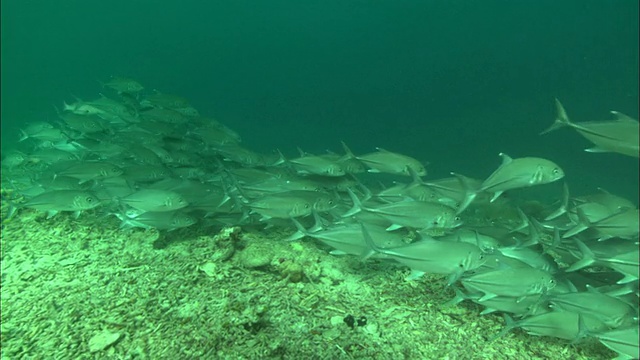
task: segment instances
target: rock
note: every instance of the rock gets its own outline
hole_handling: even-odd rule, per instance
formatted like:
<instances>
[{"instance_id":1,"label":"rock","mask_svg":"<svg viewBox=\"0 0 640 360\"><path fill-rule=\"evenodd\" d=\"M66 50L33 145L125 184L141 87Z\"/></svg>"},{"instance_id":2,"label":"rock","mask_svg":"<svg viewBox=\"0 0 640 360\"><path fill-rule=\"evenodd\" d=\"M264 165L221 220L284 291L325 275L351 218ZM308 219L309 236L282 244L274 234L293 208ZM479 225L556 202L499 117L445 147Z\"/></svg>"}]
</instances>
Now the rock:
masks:
<instances>
[{"instance_id":1,"label":"rock","mask_svg":"<svg viewBox=\"0 0 640 360\"><path fill-rule=\"evenodd\" d=\"M275 250L274 252L273 247L268 244L258 243L252 243L247 246L244 250L240 252L239 261L240 265L246 268L257 268L269 265L272 261L275 255Z\"/></svg>"},{"instance_id":2,"label":"rock","mask_svg":"<svg viewBox=\"0 0 640 360\"><path fill-rule=\"evenodd\" d=\"M120 333L113 333L107 330L103 330L103 331L93 336L89 341L89 349L91 353L103 350L110 346L116 342L120 339L121 335Z\"/></svg>"}]
</instances>

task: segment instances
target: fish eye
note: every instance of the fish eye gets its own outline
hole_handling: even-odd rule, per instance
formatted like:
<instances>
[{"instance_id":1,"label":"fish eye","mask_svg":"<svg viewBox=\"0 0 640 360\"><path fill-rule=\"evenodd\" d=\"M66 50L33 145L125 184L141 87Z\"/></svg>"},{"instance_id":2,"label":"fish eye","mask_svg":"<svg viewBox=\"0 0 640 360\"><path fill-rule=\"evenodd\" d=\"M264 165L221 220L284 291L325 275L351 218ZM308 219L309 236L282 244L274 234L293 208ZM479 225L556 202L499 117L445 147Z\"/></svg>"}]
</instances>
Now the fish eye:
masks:
<instances>
[{"instance_id":1,"label":"fish eye","mask_svg":"<svg viewBox=\"0 0 640 360\"><path fill-rule=\"evenodd\" d=\"M93 202L94 199L93 198L88 196L88 197L85 198L86 201L90 203Z\"/></svg>"}]
</instances>

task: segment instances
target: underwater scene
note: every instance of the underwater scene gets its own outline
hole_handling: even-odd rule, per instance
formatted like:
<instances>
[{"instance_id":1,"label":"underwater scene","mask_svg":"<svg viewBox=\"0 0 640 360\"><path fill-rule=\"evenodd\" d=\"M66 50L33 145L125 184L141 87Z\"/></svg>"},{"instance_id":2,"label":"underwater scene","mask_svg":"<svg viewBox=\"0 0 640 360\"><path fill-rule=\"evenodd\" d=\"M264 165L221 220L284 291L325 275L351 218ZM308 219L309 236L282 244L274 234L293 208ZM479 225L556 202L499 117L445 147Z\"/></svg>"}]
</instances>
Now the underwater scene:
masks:
<instances>
[{"instance_id":1,"label":"underwater scene","mask_svg":"<svg viewBox=\"0 0 640 360\"><path fill-rule=\"evenodd\" d=\"M1 359L639 359L639 243L638 2L633 0L539 1L242 1L32 1L2 1L1 296Z\"/></svg>"}]
</instances>

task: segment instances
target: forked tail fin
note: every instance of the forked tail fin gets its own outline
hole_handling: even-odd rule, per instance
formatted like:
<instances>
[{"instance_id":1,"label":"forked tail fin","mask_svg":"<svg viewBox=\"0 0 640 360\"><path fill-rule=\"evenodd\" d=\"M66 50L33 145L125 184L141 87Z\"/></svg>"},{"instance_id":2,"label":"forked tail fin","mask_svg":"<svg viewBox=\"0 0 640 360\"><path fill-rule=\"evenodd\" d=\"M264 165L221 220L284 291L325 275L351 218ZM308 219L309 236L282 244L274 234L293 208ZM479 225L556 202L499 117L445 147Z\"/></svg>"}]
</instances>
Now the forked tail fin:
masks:
<instances>
[{"instance_id":1,"label":"forked tail fin","mask_svg":"<svg viewBox=\"0 0 640 360\"><path fill-rule=\"evenodd\" d=\"M557 112L555 120L553 124L548 128L539 134L541 135L545 134L560 128L574 125L570 121L563 106L557 98L555 100Z\"/></svg>"}]
</instances>

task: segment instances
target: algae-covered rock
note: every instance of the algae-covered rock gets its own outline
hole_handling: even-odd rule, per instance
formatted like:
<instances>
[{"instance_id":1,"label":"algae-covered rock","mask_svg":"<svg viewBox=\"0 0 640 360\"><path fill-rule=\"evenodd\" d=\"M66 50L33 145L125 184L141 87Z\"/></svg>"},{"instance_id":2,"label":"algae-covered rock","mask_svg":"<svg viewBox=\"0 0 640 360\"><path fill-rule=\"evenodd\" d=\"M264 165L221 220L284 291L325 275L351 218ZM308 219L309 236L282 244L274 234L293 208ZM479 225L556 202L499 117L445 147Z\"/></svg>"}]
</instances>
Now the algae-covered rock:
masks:
<instances>
[{"instance_id":1,"label":"algae-covered rock","mask_svg":"<svg viewBox=\"0 0 640 360\"><path fill-rule=\"evenodd\" d=\"M243 250L238 254L238 261L240 265L246 268L257 268L266 266L270 264L275 255L275 251L271 245L266 243L251 243Z\"/></svg>"}]
</instances>

